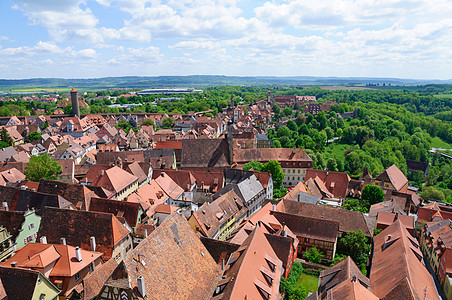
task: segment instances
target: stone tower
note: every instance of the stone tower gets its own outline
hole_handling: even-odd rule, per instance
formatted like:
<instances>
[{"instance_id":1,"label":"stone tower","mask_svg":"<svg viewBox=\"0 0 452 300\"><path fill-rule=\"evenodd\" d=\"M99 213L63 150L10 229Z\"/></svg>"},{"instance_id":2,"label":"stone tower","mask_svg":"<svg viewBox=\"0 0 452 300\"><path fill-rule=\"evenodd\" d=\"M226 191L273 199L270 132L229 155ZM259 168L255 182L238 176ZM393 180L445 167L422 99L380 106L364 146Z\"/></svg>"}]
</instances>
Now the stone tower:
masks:
<instances>
[{"instance_id":1,"label":"stone tower","mask_svg":"<svg viewBox=\"0 0 452 300\"><path fill-rule=\"evenodd\" d=\"M72 112L73 116L77 116L80 117L79 103L78 100L78 93L76 89L74 88L73 88L70 93L71 94Z\"/></svg>"}]
</instances>

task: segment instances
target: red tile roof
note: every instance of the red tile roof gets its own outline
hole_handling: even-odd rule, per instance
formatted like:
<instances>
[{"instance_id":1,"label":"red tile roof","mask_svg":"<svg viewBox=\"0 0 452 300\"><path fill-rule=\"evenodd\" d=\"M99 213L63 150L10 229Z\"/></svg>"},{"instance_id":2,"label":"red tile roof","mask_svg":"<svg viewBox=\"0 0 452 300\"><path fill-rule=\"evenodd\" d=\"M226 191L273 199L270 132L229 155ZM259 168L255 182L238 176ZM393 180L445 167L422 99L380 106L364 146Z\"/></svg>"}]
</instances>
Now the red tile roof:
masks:
<instances>
[{"instance_id":1,"label":"red tile roof","mask_svg":"<svg viewBox=\"0 0 452 300\"><path fill-rule=\"evenodd\" d=\"M366 237L373 237L373 229L370 229L366 220L367 216L366 216L360 212L352 211L319 205L287 200L281 200L277 206L277 211L308 217L312 217L313 216L327 220L335 221L339 222L339 232L346 232L361 230Z\"/></svg>"},{"instance_id":2,"label":"red tile roof","mask_svg":"<svg viewBox=\"0 0 452 300\"><path fill-rule=\"evenodd\" d=\"M323 183L325 187L335 198L340 198L345 199L347 192L348 184L351 179L347 173L340 172L322 171L324 170L307 169L305 177L305 182L311 178L315 178L317 176Z\"/></svg>"},{"instance_id":3,"label":"red tile roof","mask_svg":"<svg viewBox=\"0 0 452 300\"><path fill-rule=\"evenodd\" d=\"M177 214L172 214L154 231L136 247L124 261L125 268L128 274L128 282L131 288L136 289L138 276L143 276L146 294L148 299L211 299L219 273L219 268L207 250L193 231L186 219Z\"/></svg>"},{"instance_id":4,"label":"red tile roof","mask_svg":"<svg viewBox=\"0 0 452 300\"><path fill-rule=\"evenodd\" d=\"M95 212L99 212L110 213L118 217L123 217L131 227L135 227L140 213L140 204L138 203L108 199L93 197L90 204L89 211Z\"/></svg>"},{"instance_id":5,"label":"red tile roof","mask_svg":"<svg viewBox=\"0 0 452 300\"><path fill-rule=\"evenodd\" d=\"M262 299L262 293L267 294L269 299L278 299L278 294L279 284L282 273L282 263L272 248L260 226L256 226L245 242L232 254L222 278L218 285L226 284L222 293L213 299Z\"/></svg>"},{"instance_id":6,"label":"red tile roof","mask_svg":"<svg viewBox=\"0 0 452 300\"><path fill-rule=\"evenodd\" d=\"M96 251L103 253L105 258L109 259L113 252L113 248L125 237L130 233L114 215L105 213L62 209L47 208L43 211L38 237L46 236L48 242L55 244L60 243L60 238L65 238L68 245L79 246L84 249L91 249L90 242L90 237L95 237L97 246Z\"/></svg>"},{"instance_id":7,"label":"red tile roof","mask_svg":"<svg viewBox=\"0 0 452 300\"><path fill-rule=\"evenodd\" d=\"M408 185L408 180L401 170L394 164L388 168L378 175L378 176L374 179L388 182L389 180L394 187L396 191L406 192Z\"/></svg>"},{"instance_id":8,"label":"red tile roof","mask_svg":"<svg viewBox=\"0 0 452 300\"><path fill-rule=\"evenodd\" d=\"M333 266L329 269L320 272L319 281L319 294L322 299L326 296L328 291L338 285L346 281L350 281L355 278L360 281L362 285L367 287L369 290L370 286L370 279L363 275L351 257L347 255L347 258Z\"/></svg>"},{"instance_id":9,"label":"red tile roof","mask_svg":"<svg viewBox=\"0 0 452 300\"><path fill-rule=\"evenodd\" d=\"M133 175L117 166L115 166L105 170L104 174L99 177L92 182L92 185L99 186L117 193L124 189L128 186L133 184L134 182L138 181L138 177Z\"/></svg>"},{"instance_id":10,"label":"red tile roof","mask_svg":"<svg viewBox=\"0 0 452 300\"><path fill-rule=\"evenodd\" d=\"M45 268L50 268L51 270L49 276L54 276L71 277L101 257L103 253L98 253L81 249L82 260L80 263L76 258L75 251L75 247L67 245L57 244L28 243L23 247L17 250L14 256L10 258L1 265L6 266L10 266L12 262L17 262L19 267L39 270ZM52 265L55 261L56 263Z\"/></svg>"},{"instance_id":11,"label":"red tile roof","mask_svg":"<svg viewBox=\"0 0 452 300\"><path fill-rule=\"evenodd\" d=\"M401 297L413 299L439 299L435 285L430 274L425 267L423 263L423 256L418 243L416 239L411 236L399 219L397 221L374 237L374 250L370 277L372 290L374 294L380 298L397 299Z\"/></svg>"}]
</instances>

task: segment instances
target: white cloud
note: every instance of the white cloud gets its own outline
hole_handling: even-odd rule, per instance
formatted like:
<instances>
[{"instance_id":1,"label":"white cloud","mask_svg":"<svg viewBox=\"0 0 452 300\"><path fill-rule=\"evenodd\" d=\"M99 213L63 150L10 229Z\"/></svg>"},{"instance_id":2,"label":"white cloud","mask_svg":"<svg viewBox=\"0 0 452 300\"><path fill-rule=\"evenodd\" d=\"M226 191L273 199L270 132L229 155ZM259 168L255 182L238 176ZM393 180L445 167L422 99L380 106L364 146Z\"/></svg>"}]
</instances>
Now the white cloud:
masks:
<instances>
[{"instance_id":1,"label":"white cloud","mask_svg":"<svg viewBox=\"0 0 452 300\"><path fill-rule=\"evenodd\" d=\"M171 49L207 49L211 50L217 48L219 48L221 44L219 42L205 41L182 41L168 47Z\"/></svg>"},{"instance_id":2,"label":"white cloud","mask_svg":"<svg viewBox=\"0 0 452 300\"><path fill-rule=\"evenodd\" d=\"M62 48L57 45L53 43L39 41L37 44L31 47L26 46L6 48L0 49L0 57L6 57L10 59L14 57L18 58L23 57L38 57L50 55L53 57L57 56L62 59L68 58L72 59L91 58L96 58L97 55L96 50L88 48L87 49L75 50L71 47Z\"/></svg>"}]
</instances>

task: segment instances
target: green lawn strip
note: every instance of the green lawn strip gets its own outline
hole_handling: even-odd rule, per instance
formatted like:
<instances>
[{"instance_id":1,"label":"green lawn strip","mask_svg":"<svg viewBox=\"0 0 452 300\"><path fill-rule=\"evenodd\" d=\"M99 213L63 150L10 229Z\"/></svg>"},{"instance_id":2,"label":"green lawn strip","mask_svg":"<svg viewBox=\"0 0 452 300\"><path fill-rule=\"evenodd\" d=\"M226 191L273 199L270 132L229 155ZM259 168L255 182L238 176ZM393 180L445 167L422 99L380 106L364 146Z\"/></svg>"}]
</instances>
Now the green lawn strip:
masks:
<instances>
[{"instance_id":1,"label":"green lawn strip","mask_svg":"<svg viewBox=\"0 0 452 300\"><path fill-rule=\"evenodd\" d=\"M338 144L337 142L333 142L335 143L332 143L326 147L324 152L327 153L331 153L333 157L343 157L346 150L352 148L352 146L351 145L343 144Z\"/></svg>"},{"instance_id":2,"label":"green lawn strip","mask_svg":"<svg viewBox=\"0 0 452 300\"><path fill-rule=\"evenodd\" d=\"M431 146L434 148L451 149L452 149L452 145L445 142L438 137L433 137L432 140Z\"/></svg>"},{"instance_id":3,"label":"green lawn strip","mask_svg":"<svg viewBox=\"0 0 452 300\"><path fill-rule=\"evenodd\" d=\"M318 290L318 284L319 278L313 275L309 275L304 273L302 273L297 282L296 287L300 286L309 293L310 292L314 293L315 292Z\"/></svg>"}]
</instances>

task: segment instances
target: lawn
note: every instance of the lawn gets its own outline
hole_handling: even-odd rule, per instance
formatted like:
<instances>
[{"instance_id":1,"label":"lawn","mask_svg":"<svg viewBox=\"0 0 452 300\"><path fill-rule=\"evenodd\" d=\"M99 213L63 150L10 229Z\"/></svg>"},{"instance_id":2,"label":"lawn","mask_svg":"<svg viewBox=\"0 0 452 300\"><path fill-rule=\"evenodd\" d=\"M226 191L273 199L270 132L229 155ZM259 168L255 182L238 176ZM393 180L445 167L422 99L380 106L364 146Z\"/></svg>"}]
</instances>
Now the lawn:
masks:
<instances>
[{"instance_id":1,"label":"lawn","mask_svg":"<svg viewBox=\"0 0 452 300\"><path fill-rule=\"evenodd\" d=\"M318 290L318 286L319 278L313 275L309 275L304 273L302 273L297 282L296 287L300 286L309 293L310 292L314 293L315 292Z\"/></svg>"},{"instance_id":2,"label":"lawn","mask_svg":"<svg viewBox=\"0 0 452 300\"><path fill-rule=\"evenodd\" d=\"M330 153L333 155L328 155L328 157L342 157L344 156L344 152L348 149L352 149L353 147L352 145L342 144L337 143L336 141L325 147L324 153Z\"/></svg>"},{"instance_id":3,"label":"lawn","mask_svg":"<svg viewBox=\"0 0 452 300\"><path fill-rule=\"evenodd\" d=\"M433 140L432 141L431 145L434 149L435 148L452 149L452 145L445 142L438 137L435 137L431 139Z\"/></svg>"}]
</instances>

